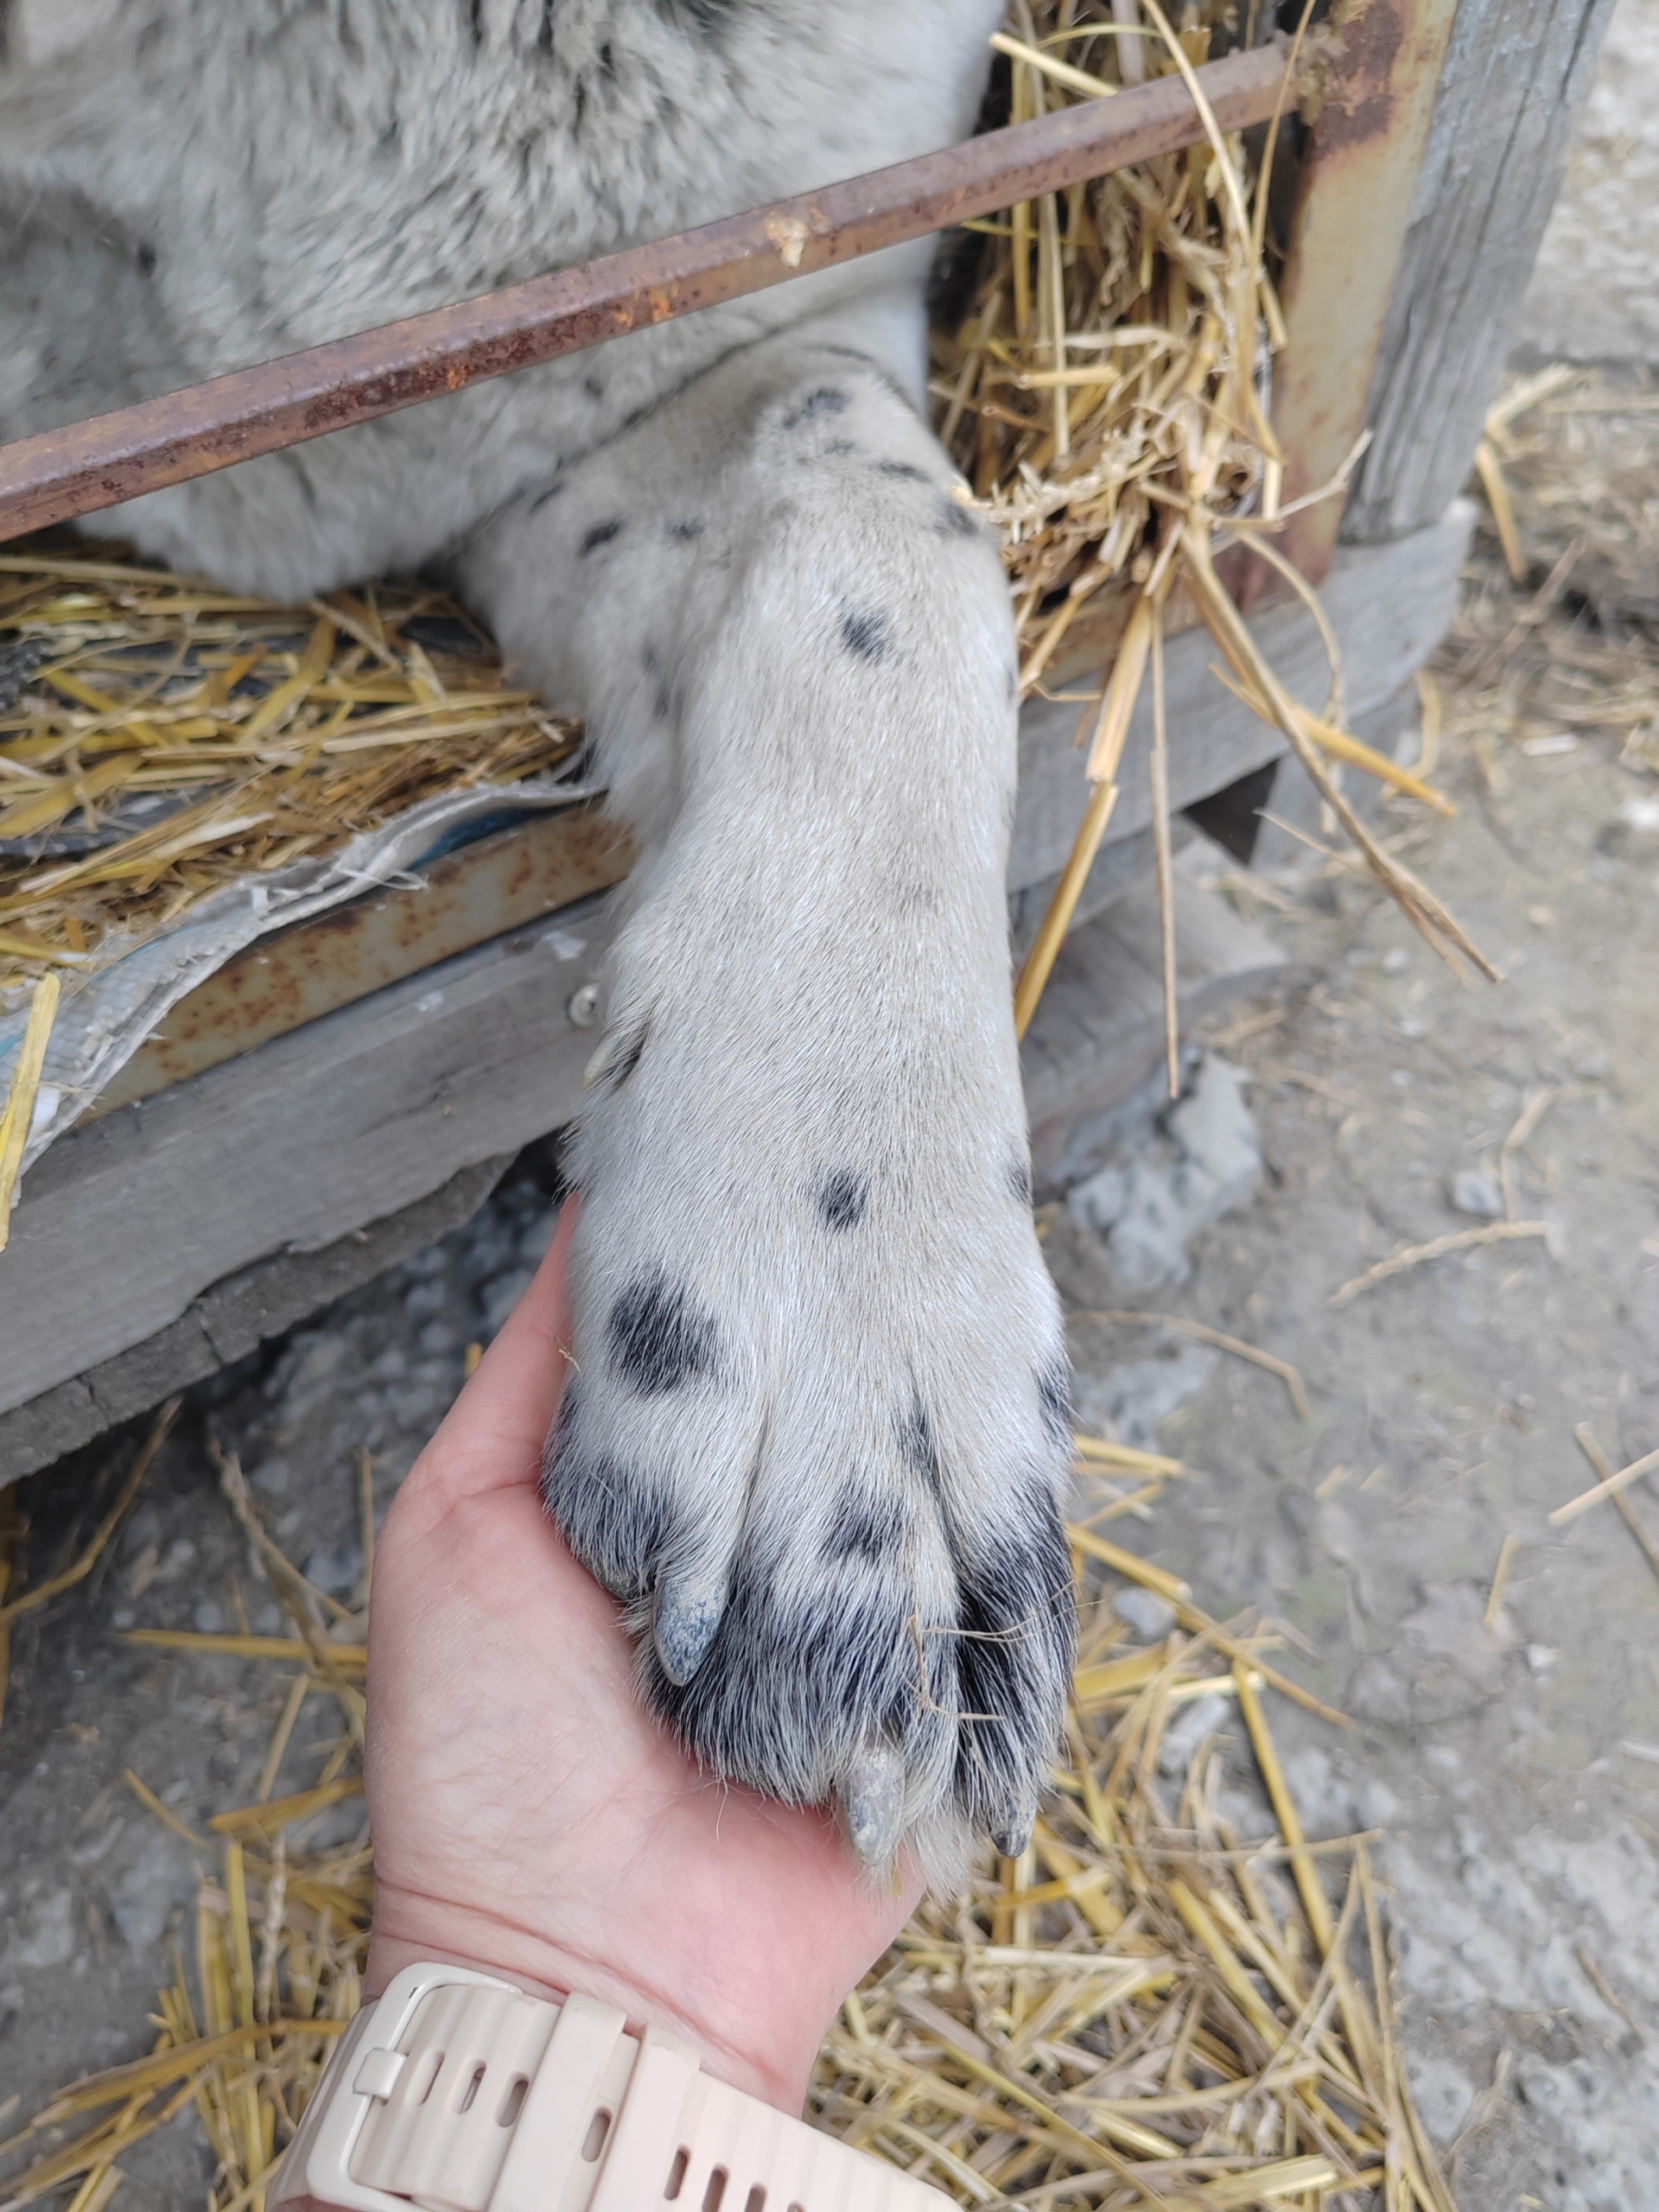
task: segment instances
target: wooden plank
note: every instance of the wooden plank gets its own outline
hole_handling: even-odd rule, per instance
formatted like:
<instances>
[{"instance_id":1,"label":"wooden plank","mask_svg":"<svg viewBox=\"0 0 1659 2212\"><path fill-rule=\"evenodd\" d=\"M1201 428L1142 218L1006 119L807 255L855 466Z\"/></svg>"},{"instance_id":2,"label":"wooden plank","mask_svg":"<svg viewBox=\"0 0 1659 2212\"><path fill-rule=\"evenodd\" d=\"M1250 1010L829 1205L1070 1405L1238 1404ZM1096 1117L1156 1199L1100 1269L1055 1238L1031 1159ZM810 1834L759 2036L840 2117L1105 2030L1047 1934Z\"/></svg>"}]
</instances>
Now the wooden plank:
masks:
<instances>
[{"instance_id":1,"label":"wooden plank","mask_svg":"<svg viewBox=\"0 0 1659 2212\"><path fill-rule=\"evenodd\" d=\"M1563 169L1571 131L1588 91L1613 0L1459 0L1410 212L1407 236L1369 395L1366 420L1374 435L1350 494L1342 530L1345 542L1371 543L1407 533L1439 514L1466 480L1483 419L1516 336L1516 317Z\"/></svg>"},{"instance_id":2,"label":"wooden plank","mask_svg":"<svg viewBox=\"0 0 1659 2212\"><path fill-rule=\"evenodd\" d=\"M0 1485L34 1472L257 1349L467 1221L487 1196L511 1160L500 1156L461 1170L437 1191L315 1253L276 1252L216 1284L192 1300L174 1323L0 1416Z\"/></svg>"},{"instance_id":3,"label":"wooden plank","mask_svg":"<svg viewBox=\"0 0 1659 2212\"><path fill-rule=\"evenodd\" d=\"M1382 547L1340 550L1320 594L1341 652L1350 716L1363 717L1394 698L1444 636L1454 613L1457 583L1472 526L1472 511L1460 504L1408 539ZM1166 653L1171 800L1176 809L1190 805L1283 753L1284 740L1227 691L1211 671L1216 655L1207 632L1192 631L1169 640ZM1082 709L1039 700L1029 702L1021 717L1020 788L1009 868L1011 888L1047 887L1065 862L1086 801L1085 754L1072 743ZM1323 707L1330 683L1329 664L1316 626L1299 601L1257 614L1250 626L1291 694L1316 709ZM1121 791L1109 833L1113 843L1143 833L1151 822L1151 702L1144 696L1134 719L1119 777Z\"/></svg>"},{"instance_id":4,"label":"wooden plank","mask_svg":"<svg viewBox=\"0 0 1659 2212\"><path fill-rule=\"evenodd\" d=\"M71 1134L49 1150L27 1179L0 1271L7 1325L0 1332L0 1409L22 1402L173 1324L208 1287L276 1250L318 1251L410 1205L466 1168L514 1151L570 1117L594 1032L572 1025L567 1011L572 993L592 978L609 931L601 899L564 909L554 924L499 938Z\"/></svg>"}]
</instances>

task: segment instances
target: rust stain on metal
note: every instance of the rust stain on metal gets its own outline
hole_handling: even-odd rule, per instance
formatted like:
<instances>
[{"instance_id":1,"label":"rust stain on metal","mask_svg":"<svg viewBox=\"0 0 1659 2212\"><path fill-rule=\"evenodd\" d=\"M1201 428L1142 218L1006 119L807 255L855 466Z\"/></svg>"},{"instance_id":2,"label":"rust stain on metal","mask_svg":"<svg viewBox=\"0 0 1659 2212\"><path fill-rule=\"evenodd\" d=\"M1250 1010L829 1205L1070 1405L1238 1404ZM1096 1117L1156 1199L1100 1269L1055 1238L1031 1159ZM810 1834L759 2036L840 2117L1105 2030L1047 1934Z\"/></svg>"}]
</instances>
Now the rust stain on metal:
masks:
<instances>
[{"instance_id":1,"label":"rust stain on metal","mask_svg":"<svg viewBox=\"0 0 1659 2212\"><path fill-rule=\"evenodd\" d=\"M17 536L530 365L881 249L1198 141L1205 128L1183 80L1173 75L766 207L142 403L101 417L0 447L0 539ZM1283 88L1287 48L1279 40L1203 66L1197 73L1221 130L1230 132L1268 119ZM780 252L772 226L800 250L795 260Z\"/></svg>"},{"instance_id":2,"label":"rust stain on metal","mask_svg":"<svg viewBox=\"0 0 1659 2212\"><path fill-rule=\"evenodd\" d=\"M591 805L537 817L461 849L423 870L424 889L372 892L332 912L257 941L182 999L97 1101L88 1120L142 1099L496 937L546 920L563 908L621 880L634 857L624 832ZM572 988L585 971L571 964Z\"/></svg>"},{"instance_id":3,"label":"rust stain on metal","mask_svg":"<svg viewBox=\"0 0 1659 2212\"><path fill-rule=\"evenodd\" d=\"M1332 159L1346 149L1386 135L1392 125L1400 88L1395 82L1405 33L1399 8L1362 1L1332 12L1321 49L1307 75L1302 108L1303 118L1318 135L1322 157Z\"/></svg>"},{"instance_id":4,"label":"rust stain on metal","mask_svg":"<svg viewBox=\"0 0 1659 2212\"><path fill-rule=\"evenodd\" d=\"M1332 481L1363 433L1370 383L1405 238L1407 221L1455 8L1455 0L1359 0L1338 9L1302 80L1306 147L1297 180L1281 289L1289 341L1275 365L1274 424L1287 459L1282 495L1287 504ZM1343 502L1333 496L1293 518L1277 542L1281 550L1312 582L1324 578L1337 542ZM1264 563L1249 559L1239 597L1248 609L1281 595L1287 587Z\"/></svg>"}]
</instances>

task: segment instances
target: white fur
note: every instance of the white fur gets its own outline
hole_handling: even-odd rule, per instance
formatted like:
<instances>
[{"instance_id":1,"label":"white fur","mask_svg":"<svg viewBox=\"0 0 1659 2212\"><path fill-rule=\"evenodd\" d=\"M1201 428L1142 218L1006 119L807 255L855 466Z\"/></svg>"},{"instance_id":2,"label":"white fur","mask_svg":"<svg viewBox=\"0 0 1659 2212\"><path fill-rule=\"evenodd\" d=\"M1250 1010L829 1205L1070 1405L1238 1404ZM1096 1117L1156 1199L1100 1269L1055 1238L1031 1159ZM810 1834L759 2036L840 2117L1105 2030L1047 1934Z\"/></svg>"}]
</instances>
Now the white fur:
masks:
<instances>
[{"instance_id":1,"label":"white fur","mask_svg":"<svg viewBox=\"0 0 1659 2212\"><path fill-rule=\"evenodd\" d=\"M302 595L381 570L441 562L550 697L588 715L614 798L645 842L607 982L612 1058L580 1131L575 1403L550 1455L549 1499L579 1552L658 1633L642 1646L643 1692L716 1767L797 1799L841 1794L859 1848L885 1859L902 1829L945 1875L988 1825L1011 1842L1027 1827L1058 1727L1071 1631L1057 1510L1066 1464L1058 1317L1020 1189L1027 1145L1011 1014L1003 880L1014 768L1014 635L995 550L951 497L952 471L921 421L925 251L906 248L137 502L95 524L241 587ZM103 29L0 82L0 429L15 435L950 143L972 125L998 0L105 0ZM24 55L51 44L22 16Z\"/></svg>"}]
</instances>

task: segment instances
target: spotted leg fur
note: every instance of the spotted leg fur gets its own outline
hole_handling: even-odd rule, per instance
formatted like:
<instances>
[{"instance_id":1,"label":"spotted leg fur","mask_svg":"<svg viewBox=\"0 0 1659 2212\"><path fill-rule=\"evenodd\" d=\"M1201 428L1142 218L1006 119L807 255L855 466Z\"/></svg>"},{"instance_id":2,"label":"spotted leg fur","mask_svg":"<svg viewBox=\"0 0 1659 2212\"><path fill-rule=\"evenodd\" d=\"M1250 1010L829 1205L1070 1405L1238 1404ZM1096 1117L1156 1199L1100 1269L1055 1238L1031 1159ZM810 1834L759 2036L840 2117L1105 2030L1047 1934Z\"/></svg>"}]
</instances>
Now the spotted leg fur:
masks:
<instances>
[{"instance_id":1,"label":"spotted leg fur","mask_svg":"<svg viewBox=\"0 0 1659 2212\"><path fill-rule=\"evenodd\" d=\"M588 713L615 795L645 847L608 967L607 1020L574 1158L583 1205L572 1252L575 1369L546 1459L546 1503L577 1554L628 1609L645 1698L711 1770L796 1802L838 1799L858 1853L883 1868L903 1841L945 1883L987 1831L1010 1852L1027 1835L1058 1732L1073 1635L1060 1507L1069 1458L1065 1372L1057 1305L1034 1236L1007 945L1004 874L1015 768L1014 647L1006 586L989 537L953 496L954 472L882 359L905 351L873 311L862 346L808 328L737 355L557 483L505 512L468 551L462 575L514 655Z\"/></svg>"}]
</instances>

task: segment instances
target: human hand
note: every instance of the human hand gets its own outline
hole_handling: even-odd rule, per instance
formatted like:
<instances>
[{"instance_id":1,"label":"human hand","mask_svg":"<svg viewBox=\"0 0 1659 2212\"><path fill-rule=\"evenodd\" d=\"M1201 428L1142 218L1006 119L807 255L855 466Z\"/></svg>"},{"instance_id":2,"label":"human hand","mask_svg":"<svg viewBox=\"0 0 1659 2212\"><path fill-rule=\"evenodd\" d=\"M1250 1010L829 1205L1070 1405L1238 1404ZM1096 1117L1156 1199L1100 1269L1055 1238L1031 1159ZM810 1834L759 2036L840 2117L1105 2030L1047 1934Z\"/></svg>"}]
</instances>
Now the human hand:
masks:
<instances>
[{"instance_id":1,"label":"human hand","mask_svg":"<svg viewBox=\"0 0 1659 2212\"><path fill-rule=\"evenodd\" d=\"M702 1773L640 1709L631 1689L632 1653L615 1603L577 1563L542 1510L537 1490L542 1452L567 1375L564 1264L577 1208L569 1203L539 1273L397 1496L376 1549L370 1632L366 1781L376 1856L378 1899L366 1988L375 1995L404 1964L429 1958L499 1973L540 1993L588 1993L693 2041L710 2074L796 2113L823 2033L846 1993L904 1923L921 1885L913 1874L897 1895L874 1891L825 1813L767 1802Z\"/></svg>"}]
</instances>

